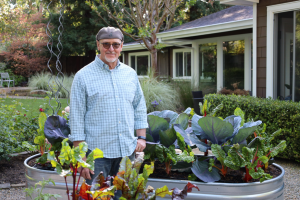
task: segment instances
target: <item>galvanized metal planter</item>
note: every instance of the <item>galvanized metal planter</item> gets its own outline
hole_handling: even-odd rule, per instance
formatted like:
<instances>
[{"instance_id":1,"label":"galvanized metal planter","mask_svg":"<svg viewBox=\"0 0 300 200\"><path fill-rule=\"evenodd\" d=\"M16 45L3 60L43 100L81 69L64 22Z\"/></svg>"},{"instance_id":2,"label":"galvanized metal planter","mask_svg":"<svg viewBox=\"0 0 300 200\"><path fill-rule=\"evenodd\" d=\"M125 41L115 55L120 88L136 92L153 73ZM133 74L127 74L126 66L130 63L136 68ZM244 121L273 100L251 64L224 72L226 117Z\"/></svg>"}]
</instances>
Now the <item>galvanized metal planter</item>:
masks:
<instances>
[{"instance_id":1,"label":"galvanized metal planter","mask_svg":"<svg viewBox=\"0 0 300 200\"><path fill-rule=\"evenodd\" d=\"M210 183L206 183L193 181L189 181L194 184L195 184L199 187L200 191L193 189L192 193L188 193L186 200L227 200L231 199L240 200L276 200L284 200L283 191L284 193L284 183L283 179L285 171L282 167L276 164L272 164L279 168L280 168L282 172L281 175L273 179L264 181L263 183L256 182L252 183L216 183L218 182ZM164 179L148 178L148 184L155 188L158 188L167 185L169 189L176 188L183 189L188 182L184 180L174 180ZM157 200L163 200L163 198L157 198Z\"/></svg>"},{"instance_id":2,"label":"galvanized metal planter","mask_svg":"<svg viewBox=\"0 0 300 200\"><path fill-rule=\"evenodd\" d=\"M63 197L58 199L68 199L66 191L66 185L63 177L59 176L56 171L52 171L37 169L32 167L27 164L29 160L33 159L40 156L40 154L39 154L31 156L24 161L25 169L25 174L27 181L27 187L34 187L34 185L38 182L44 180L42 179L47 180L50 178L54 180L55 184L55 186L51 183L44 188L43 193L58 194L62 196ZM67 181L69 190L72 191L73 189L72 181L72 177L67 177ZM31 198L26 196L26 200L31 200ZM83 180L83 178L81 178L80 183L81 184Z\"/></svg>"},{"instance_id":3,"label":"galvanized metal planter","mask_svg":"<svg viewBox=\"0 0 300 200\"><path fill-rule=\"evenodd\" d=\"M200 191L193 189L192 193L188 193L186 200L223 200L227 199L243 200L247 199L248 200L283 200L284 198L283 194L284 188L284 184L283 179L285 171L280 165L273 164L282 170L281 175L273 179L265 181L262 183L257 182L253 183L207 183L192 181L191 183L195 184L199 187ZM44 179L47 180L50 178L54 180L56 186L50 185L46 186L43 192L45 193L60 194L63 198L61 199L67 199L66 190L66 186L63 177L59 176L55 171L49 171L36 169L32 167L28 166L27 162L32 159L41 156L38 154L27 158L24 162L26 169L27 187L35 186L34 184ZM188 182L184 180L174 180L166 179L148 178L148 184L155 188L158 188L167 185L169 189L176 188L183 189ZM68 183L69 190L72 190L71 179L72 178L68 177ZM159 200L168 199L167 197L165 198L156 198ZM26 200L31 200L27 196Z\"/></svg>"}]
</instances>

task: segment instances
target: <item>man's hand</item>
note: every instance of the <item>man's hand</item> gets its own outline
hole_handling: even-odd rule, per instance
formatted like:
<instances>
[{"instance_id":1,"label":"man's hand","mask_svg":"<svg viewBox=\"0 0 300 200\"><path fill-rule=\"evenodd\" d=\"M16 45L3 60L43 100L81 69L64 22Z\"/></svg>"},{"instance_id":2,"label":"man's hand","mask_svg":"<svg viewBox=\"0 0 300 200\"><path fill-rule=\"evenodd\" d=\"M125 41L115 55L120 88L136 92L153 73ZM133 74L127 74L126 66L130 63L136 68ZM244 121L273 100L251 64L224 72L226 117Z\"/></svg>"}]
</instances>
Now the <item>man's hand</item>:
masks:
<instances>
[{"instance_id":1,"label":"man's hand","mask_svg":"<svg viewBox=\"0 0 300 200\"><path fill-rule=\"evenodd\" d=\"M146 145L146 141L142 139L138 139L137 141L137 145L135 151L136 152L143 152L144 148L145 150ZM136 132L137 136L142 136L146 137L146 129L137 129Z\"/></svg>"},{"instance_id":2,"label":"man's hand","mask_svg":"<svg viewBox=\"0 0 300 200\"><path fill-rule=\"evenodd\" d=\"M146 141L142 139L138 139L137 141L137 145L135 151L136 152L143 152L144 148L145 150L146 145Z\"/></svg>"},{"instance_id":3,"label":"man's hand","mask_svg":"<svg viewBox=\"0 0 300 200\"><path fill-rule=\"evenodd\" d=\"M81 175L84 179L88 179L91 180L91 178L90 174L94 174L94 171L87 168L80 167L79 169L78 167L78 173L82 172L81 173ZM83 160L86 161L86 157L84 157Z\"/></svg>"},{"instance_id":4,"label":"man's hand","mask_svg":"<svg viewBox=\"0 0 300 200\"><path fill-rule=\"evenodd\" d=\"M82 167L78 168L78 170L79 174L81 171L81 175L84 179L88 179L91 180L91 178L90 174L94 174L94 171L91 170L87 168L83 168Z\"/></svg>"}]
</instances>

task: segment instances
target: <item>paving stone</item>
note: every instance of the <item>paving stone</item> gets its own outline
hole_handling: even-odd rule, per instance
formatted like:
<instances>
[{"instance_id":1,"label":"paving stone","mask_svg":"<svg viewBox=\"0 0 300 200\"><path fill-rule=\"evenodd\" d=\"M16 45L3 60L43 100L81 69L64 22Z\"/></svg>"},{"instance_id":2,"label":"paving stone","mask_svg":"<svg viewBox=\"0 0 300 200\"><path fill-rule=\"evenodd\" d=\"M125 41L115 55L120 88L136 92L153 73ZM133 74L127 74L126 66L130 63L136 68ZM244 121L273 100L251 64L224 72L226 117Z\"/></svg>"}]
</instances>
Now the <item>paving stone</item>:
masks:
<instances>
[{"instance_id":1,"label":"paving stone","mask_svg":"<svg viewBox=\"0 0 300 200\"><path fill-rule=\"evenodd\" d=\"M9 188L11 187L10 183L2 183L4 184L0 184L0 188L2 189Z\"/></svg>"}]
</instances>

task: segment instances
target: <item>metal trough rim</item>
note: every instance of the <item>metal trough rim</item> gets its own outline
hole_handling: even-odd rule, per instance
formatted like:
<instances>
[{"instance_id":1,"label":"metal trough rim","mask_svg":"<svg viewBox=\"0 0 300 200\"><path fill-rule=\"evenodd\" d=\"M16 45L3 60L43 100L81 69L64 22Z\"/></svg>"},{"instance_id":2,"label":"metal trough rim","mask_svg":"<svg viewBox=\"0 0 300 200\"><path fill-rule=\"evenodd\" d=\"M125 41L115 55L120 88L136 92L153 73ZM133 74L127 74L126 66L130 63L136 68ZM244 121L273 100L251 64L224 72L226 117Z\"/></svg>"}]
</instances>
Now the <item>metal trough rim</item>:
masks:
<instances>
[{"instance_id":1,"label":"metal trough rim","mask_svg":"<svg viewBox=\"0 0 300 200\"><path fill-rule=\"evenodd\" d=\"M275 163L272 164L277 167L281 170L282 173L277 177L273 178L269 180L265 180L264 182L260 183L261 182L242 183L228 183L210 182L209 183L194 181L182 180L166 179L152 178L148 178L149 181L165 182L178 183L187 183L189 182L195 184L203 184L207 185L208 184L216 186L221 186L225 185L229 187L243 187L258 184L262 185L265 184L269 184L270 182L274 182L284 177L285 171L281 166ZM29 157L24 161L24 165L32 170L40 172L41 171L43 171L43 173L53 174L57 174L57 171L43 170L32 167L27 164L29 160L30 160L36 157L40 156L40 154L36 154L34 155Z\"/></svg>"}]
</instances>

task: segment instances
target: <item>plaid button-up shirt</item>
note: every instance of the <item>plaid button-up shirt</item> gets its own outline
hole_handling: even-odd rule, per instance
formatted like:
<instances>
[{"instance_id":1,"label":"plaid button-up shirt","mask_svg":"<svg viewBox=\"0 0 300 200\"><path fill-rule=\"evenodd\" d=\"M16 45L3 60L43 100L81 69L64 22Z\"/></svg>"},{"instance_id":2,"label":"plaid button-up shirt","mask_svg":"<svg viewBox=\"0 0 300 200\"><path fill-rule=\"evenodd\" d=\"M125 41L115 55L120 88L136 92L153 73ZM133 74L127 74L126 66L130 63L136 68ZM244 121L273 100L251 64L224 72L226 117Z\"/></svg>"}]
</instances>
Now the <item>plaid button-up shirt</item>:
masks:
<instances>
[{"instance_id":1,"label":"plaid button-up shirt","mask_svg":"<svg viewBox=\"0 0 300 200\"><path fill-rule=\"evenodd\" d=\"M143 129L148 127L147 120L147 111L144 96L135 70L119 61L114 70L109 70L109 68L97 55L94 61L77 72L72 83L70 103L70 122L71 134L68 138L72 141L86 141L89 149L93 150L96 147L102 150L105 158L112 158L123 157L131 155L135 149L137 143L137 139L134 135L134 129Z\"/></svg>"}]
</instances>

